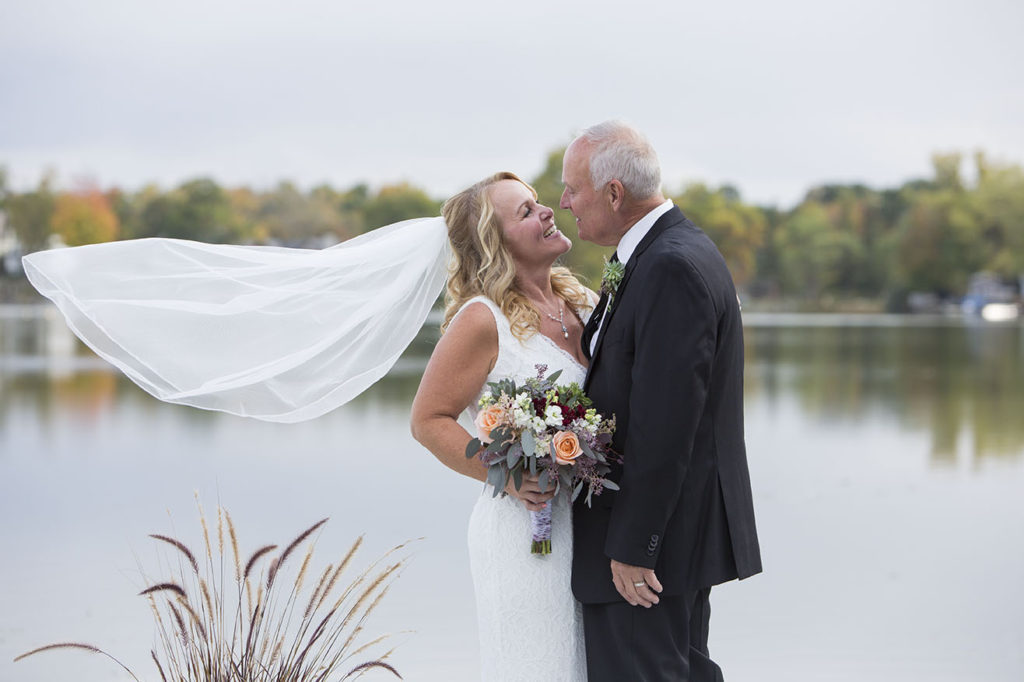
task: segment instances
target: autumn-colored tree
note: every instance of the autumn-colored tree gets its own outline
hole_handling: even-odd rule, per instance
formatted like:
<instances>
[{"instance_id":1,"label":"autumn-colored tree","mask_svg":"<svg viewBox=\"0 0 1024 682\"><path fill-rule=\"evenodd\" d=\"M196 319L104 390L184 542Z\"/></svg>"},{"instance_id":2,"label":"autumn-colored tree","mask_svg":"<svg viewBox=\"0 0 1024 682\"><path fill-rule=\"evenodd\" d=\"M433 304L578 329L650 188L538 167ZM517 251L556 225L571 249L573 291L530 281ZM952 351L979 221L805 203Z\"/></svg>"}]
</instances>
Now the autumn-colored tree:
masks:
<instances>
[{"instance_id":1,"label":"autumn-colored tree","mask_svg":"<svg viewBox=\"0 0 1024 682\"><path fill-rule=\"evenodd\" d=\"M89 188L76 191L57 194L55 206L50 222L52 232L60 236L64 243L70 246L76 246L110 241L116 239L118 235L119 222L107 196L96 188Z\"/></svg>"}]
</instances>

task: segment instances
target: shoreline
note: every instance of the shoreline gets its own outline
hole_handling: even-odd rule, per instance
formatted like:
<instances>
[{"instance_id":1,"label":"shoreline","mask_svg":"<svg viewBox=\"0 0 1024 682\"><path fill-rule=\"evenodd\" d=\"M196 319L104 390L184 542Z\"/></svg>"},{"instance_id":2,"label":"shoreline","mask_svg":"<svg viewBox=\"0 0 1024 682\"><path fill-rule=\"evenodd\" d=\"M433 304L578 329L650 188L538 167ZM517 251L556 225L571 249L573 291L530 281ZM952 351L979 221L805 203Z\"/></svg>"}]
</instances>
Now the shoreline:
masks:
<instances>
[{"instance_id":1,"label":"shoreline","mask_svg":"<svg viewBox=\"0 0 1024 682\"><path fill-rule=\"evenodd\" d=\"M995 326L999 327L1024 325L1024 317L997 321L985 320L979 316L962 313L959 309L943 312L902 313L857 311L788 311L755 309L742 311L744 327L883 327L906 326L920 327L939 326ZM56 320L61 318L55 304L39 296L38 302L24 303L0 302L0 320ZM443 317L443 310L435 309L428 314L423 328L438 327Z\"/></svg>"}]
</instances>

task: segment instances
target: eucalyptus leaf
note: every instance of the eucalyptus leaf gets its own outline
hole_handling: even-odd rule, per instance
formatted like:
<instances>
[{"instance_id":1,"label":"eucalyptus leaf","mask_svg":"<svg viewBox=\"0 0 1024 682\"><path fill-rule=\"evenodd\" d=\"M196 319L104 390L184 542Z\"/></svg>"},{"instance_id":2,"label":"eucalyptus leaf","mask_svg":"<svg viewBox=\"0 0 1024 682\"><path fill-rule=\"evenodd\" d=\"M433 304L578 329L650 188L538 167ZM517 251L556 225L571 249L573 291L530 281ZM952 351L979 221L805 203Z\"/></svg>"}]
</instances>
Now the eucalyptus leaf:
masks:
<instances>
[{"instance_id":1,"label":"eucalyptus leaf","mask_svg":"<svg viewBox=\"0 0 1024 682\"><path fill-rule=\"evenodd\" d=\"M571 487L572 483L571 475L566 469L566 467L559 467L558 474L559 479L562 484L567 488Z\"/></svg>"},{"instance_id":2,"label":"eucalyptus leaf","mask_svg":"<svg viewBox=\"0 0 1024 682\"><path fill-rule=\"evenodd\" d=\"M510 447L506 455L506 465L510 468L516 465L520 459L521 455L515 448Z\"/></svg>"},{"instance_id":3,"label":"eucalyptus leaf","mask_svg":"<svg viewBox=\"0 0 1024 682\"><path fill-rule=\"evenodd\" d=\"M479 438L474 438L469 441L467 445L465 454L467 459L471 459L477 455L477 453L482 446L482 443Z\"/></svg>"},{"instance_id":4,"label":"eucalyptus leaf","mask_svg":"<svg viewBox=\"0 0 1024 682\"><path fill-rule=\"evenodd\" d=\"M529 463L529 470L532 475L537 475L537 457L531 454L527 459Z\"/></svg>"},{"instance_id":5,"label":"eucalyptus leaf","mask_svg":"<svg viewBox=\"0 0 1024 682\"><path fill-rule=\"evenodd\" d=\"M583 452L591 458L601 463L607 463L606 458L600 452L595 450L590 447L586 440L581 438L579 441Z\"/></svg>"},{"instance_id":6,"label":"eucalyptus leaf","mask_svg":"<svg viewBox=\"0 0 1024 682\"><path fill-rule=\"evenodd\" d=\"M523 431L521 439L522 448L527 455L533 455L535 451L536 443L533 432L528 429Z\"/></svg>"},{"instance_id":7,"label":"eucalyptus leaf","mask_svg":"<svg viewBox=\"0 0 1024 682\"><path fill-rule=\"evenodd\" d=\"M542 492L547 492L549 483L550 473L550 469L546 469L540 474L538 482L539 487Z\"/></svg>"},{"instance_id":8,"label":"eucalyptus leaf","mask_svg":"<svg viewBox=\"0 0 1024 682\"><path fill-rule=\"evenodd\" d=\"M621 488L613 481L606 479L602 483L603 487L607 489L617 491Z\"/></svg>"},{"instance_id":9,"label":"eucalyptus leaf","mask_svg":"<svg viewBox=\"0 0 1024 682\"><path fill-rule=\"evenodd\" d=\"M494 488L492 497L495 497L503 491L505 486L505 474L500 466L492 466L488 468L487 477L487 482Z\"/></svg>"},{"instance_id":10,"label":"eucalyptus leaf","mask_svg":"<svg viewBox=\"0 0 1024 682\"><path fill-rule=\"evenodd\" d=\"M547 377L547 381L553 386L562 373L562 370L557 370Z\"/></svg>"},{"instance_id":11,"label":"eucalyptus leaf","mask_svg":"<svg viewBox=\"0 0 1024 682\"><path fill-rule=\"evenodd\" d=\"M520 490L522 486L522 480L523 474L522 469L523 468L519 467L511 471L512 473L513 479L516 490Z\"/></svg>"},{"instance_id":12,"label":"eucalyptus leaf","mask_svg":"<svg viewBox=\"0 0 1024 682\"><path fill-rule=\"evenodd\" d=\"M492 452L499 452L509 445L509 430L503 426L492 430L490 435L493 440L487 447L487 451Z\"/></svg>"},{"instance_id":13,"label":"eucalyptus leaf","mask_svg":"<svg viewBox=\"0 0 1024 682\"><path fill-rule=\"evenodd\" d=\"M584 482L582 479L576 485L573 490L571 497L571 501L575 502L583 488Z\"/></svg>"}]
</instances>

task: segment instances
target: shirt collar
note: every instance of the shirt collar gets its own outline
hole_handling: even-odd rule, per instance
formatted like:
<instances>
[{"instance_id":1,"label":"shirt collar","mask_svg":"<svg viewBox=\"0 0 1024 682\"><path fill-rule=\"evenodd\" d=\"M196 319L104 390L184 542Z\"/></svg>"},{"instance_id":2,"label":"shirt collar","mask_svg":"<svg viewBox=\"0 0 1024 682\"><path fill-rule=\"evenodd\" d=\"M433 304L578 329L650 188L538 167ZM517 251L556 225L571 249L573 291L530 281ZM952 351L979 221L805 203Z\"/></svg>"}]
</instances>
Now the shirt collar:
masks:
<instances>
[{"instance_id":1,"label":"shirt collar","mask_svg":"<svg viewBox=\"0 0 1024 682\"><path fill-rule=\"evenodd\" d=\"M637 247L659 218L674 206L672 200L668 199L648 213L633 225L621 238L617 246L616 253L620 262L627 263Z\"/></svg>"}]
</instances>

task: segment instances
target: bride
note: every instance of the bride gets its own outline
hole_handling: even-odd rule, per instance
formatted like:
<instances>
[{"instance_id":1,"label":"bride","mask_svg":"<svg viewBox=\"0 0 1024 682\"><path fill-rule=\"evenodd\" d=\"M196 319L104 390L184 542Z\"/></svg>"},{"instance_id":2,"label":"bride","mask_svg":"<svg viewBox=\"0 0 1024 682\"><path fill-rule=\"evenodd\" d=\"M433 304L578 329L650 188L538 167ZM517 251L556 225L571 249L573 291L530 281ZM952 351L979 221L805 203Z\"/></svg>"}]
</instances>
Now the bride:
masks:
<instances>
[{"instance_id":1,"label":"bride","mask_svg":"<svg viewBox=\"0 0 1024 682\"><path fill-rule=\"evenodd\" d=\"M134 240L33 253L22 260L31 283L57 305L78 337L157 399L269 421L289 423L315 418L355 397L387 372L422 326L447 277L447 305L442 338L431 357L412 408L412 429L415 437L452 470L484 481L484 465L464 455L470 436L456 421L466 408L472 416L487 381L536 376L538 364L563 372L558 383L583 382L586 371L580 345L583 323L597 298L565 269L552 265L572 244L555 228L552 210L537 203L535 191L512 173L497 173L450 199L443 207L443 217L412 220L381 228L321 251L255 246L217 245L170 239ZM527 477L520 491L510 486L505 497L482 493L470 518L469 547L477 603L484 681L586 680L581 612L570 591L572 533L568 492L540 491L537 480ZM529 511L552 505L552 554L531 555Z\"/></svg>"},{"instance_id":2,"label":"bride","mask_svg":"<svg viewBox=\"0 0 1024 682\"><path fill-rule=\"evenodd\" d=\"M596 298L567 270L552 264L572 247L570 240L556 229L552 210L538 203L535 191L512 173L503 172L487 178L448 200L442 209L454 255L449 274L443 335L428 363L412 407L411 422L414 437L452 470L480 481L486 480L486 466L464 454L471 435L456 421L465 409L475 418L477 402L488 383L511 377L518 383L537 374L537 364L547 365L547 372L562 371L559 383L583 382L586 371L580 340L586 315ZM483 490L471 514L468 541L478 618L483 681L565 681L586 680L581 611L570 590L572 531L568 490L541 492L535 478L526 477L519 491L510 481L503 496L493 497L490 490ZM550 500L552 507L552 553L543 557L529 553L530 524L529 511L539 509Z\"/></svg>"}]
</instances>

